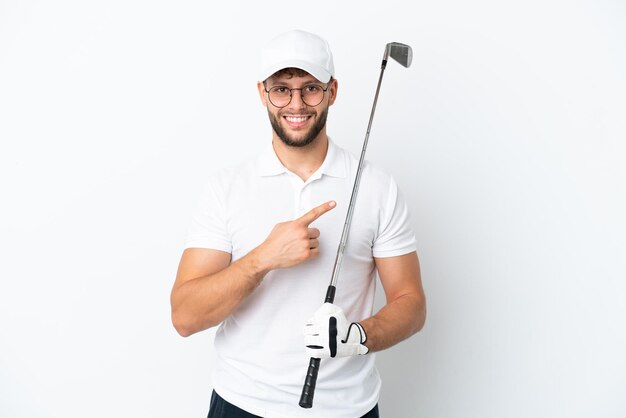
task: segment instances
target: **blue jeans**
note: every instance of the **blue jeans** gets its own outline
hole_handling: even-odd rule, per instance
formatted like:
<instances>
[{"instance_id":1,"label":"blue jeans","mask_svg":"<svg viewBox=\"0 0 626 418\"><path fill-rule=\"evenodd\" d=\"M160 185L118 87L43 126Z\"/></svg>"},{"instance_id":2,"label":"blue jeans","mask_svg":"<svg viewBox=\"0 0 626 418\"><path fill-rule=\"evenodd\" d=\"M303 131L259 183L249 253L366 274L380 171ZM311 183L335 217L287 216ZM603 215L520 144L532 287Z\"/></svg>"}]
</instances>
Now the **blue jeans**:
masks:
<instances>
[{"instance_id":1,"label":"blue jeans","mask_svg":"<svg viewBox=\"0 0 626 418\"><path fill-rule=\"evenodd\" d=\"M207 418L263 418L247 412L231 404L225 400L214 391L213 391L210 404L210 410ZM360 418L379 418L378 405L376 405L372 410Z\"/></svg>"}]
</instances>

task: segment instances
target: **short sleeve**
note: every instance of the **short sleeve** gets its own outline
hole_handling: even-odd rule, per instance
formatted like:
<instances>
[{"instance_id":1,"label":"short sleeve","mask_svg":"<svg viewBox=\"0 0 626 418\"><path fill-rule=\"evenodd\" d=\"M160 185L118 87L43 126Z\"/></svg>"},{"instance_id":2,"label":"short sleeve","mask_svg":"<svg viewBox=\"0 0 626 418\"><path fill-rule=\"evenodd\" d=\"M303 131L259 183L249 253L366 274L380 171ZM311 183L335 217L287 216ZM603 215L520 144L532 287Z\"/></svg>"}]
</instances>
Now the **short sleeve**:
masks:
<instances>
[{"instance_id":1,"label":"short sleeve","mask_svg":"<svg viewBox=\"0 0 626 418\"><path fill-rule=\"evenodd\" d=\"M416 242L414 233L411 228L408 208L404 199L393 178L390 178L390 182L388 192L386 204L382 212L378 233L373 245L373 255L380 258L397 256L407 254L416 250Z\"/></svg>"},{"instance_id":2,"label":"short sleeve","mask_svg":"<svg viewBox=\"0 0 626 418\"><path fill-rule=\"evenodd\" d=\"M232 253L232 241L228 232L226 212L224 205L224 199L210 180L205 186L193 212L190 224L188 228L187 237L185 244L185 248L207 248L219 250Z\"/></svg>"}]
</instances>

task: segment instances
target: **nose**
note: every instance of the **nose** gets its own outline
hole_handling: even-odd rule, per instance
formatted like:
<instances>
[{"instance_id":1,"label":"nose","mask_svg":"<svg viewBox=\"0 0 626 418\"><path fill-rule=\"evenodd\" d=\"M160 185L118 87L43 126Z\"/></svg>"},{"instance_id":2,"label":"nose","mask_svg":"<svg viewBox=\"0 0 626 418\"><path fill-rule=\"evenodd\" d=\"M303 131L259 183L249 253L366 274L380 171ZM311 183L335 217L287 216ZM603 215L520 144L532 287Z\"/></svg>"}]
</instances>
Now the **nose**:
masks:
<instances>
[{"instance_id":1,"label":"nose","mask_svg":"<svg viewBox=\"0 0 626 418\"><path fill-rule=\"evenodd\" d=\"M303 108L307 105L306 104L302 99L302 90L300 89L292 89L291 92L291 100L289 104L289 108L290 107L301 109Z\"/></svg>"}]
</instances>

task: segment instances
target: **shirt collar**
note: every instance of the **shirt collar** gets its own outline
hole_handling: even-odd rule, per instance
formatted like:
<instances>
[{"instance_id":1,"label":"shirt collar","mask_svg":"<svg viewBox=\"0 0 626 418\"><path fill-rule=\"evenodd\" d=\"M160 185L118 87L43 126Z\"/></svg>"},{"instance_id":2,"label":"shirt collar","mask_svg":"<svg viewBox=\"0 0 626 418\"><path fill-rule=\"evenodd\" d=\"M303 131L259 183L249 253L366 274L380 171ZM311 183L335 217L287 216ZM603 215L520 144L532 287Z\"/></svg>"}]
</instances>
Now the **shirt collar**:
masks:
<instances>
[{"instance_id":1,"label":"shirt collar","mask_svg":"<svg viewBox=\"0 0 626 418\"><path fill-rule=\"evenodd\" d=\"M347 176L346 159L343 150L334 144L335 143L328 137L328 149L324 161L317 171L315 177L321 177L321 175L327 175L333 177L343 178ZM257 161L258 176L273 176L283 174L289 171L283 166L275 152L271 143L260 154Z\"/></svg>"},{"instance_id":2,"label":"shirt collar","mask_svg":"<svg viewBox=\"0 0 626 418\"><path fill-rule=\"evenodd\" d=\"M270 176L279 175L287 172L288 171L282 164L275 153L275 152L271 143L262 150L257 160L257 167L259 176Z\"/></svg>"}]
</instances>

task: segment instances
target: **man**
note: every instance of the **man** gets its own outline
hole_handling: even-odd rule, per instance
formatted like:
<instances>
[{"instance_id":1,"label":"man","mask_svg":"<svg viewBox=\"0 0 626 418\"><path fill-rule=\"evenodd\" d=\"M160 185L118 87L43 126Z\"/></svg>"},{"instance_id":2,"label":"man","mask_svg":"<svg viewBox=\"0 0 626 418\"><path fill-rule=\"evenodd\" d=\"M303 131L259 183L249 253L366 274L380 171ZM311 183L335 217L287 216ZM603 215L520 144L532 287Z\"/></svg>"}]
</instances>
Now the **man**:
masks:
<instances>
[{"instance_id":1,"label":"man","mask_svg":"<svg viewBox=\"0 0 626 418\"><path fill-rule=\"evenodd\" d=\"M184 337L220 324L215 337L217 359L213 377L214 388L209 417L336 417L341 418L378 417L379 376L374 364L374 352L387 348L421 330L425 320L425 304L414 237L410 229L406 205L392 177L365 163L361 183L334 303L321 305L330 278L359 161L332 142L325 131L328 108L336 101L338 88L331 51L324 39L304 31L291 31L274 38L263 51L263 66L258 88L260 100L267 109L272 128L272 142L259 157L235 167L220 170L210 178L195 212L171 297L173 325ZM322 358L313 409L301 409L298 404L310 355ZM377 271L388 303L372 316ZM329 336L329 324L333 321L338 336Z\"/></svg>"}]
</instances>

